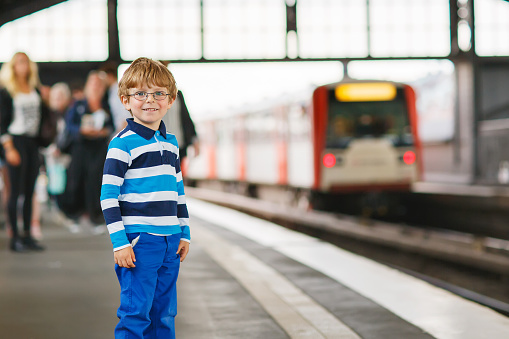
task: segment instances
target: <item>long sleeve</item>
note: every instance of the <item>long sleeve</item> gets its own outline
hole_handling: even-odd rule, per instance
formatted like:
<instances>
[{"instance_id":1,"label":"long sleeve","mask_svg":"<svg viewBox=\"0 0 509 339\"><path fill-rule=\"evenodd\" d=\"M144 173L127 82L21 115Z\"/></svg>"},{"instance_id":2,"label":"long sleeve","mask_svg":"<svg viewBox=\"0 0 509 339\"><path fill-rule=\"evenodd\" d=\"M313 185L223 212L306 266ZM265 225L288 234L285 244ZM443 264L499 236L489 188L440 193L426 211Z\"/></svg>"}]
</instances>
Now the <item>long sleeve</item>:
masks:
<instances>
[{"instance_id":1,"label":"long sleeve","mask_svg":"<svg viewBox=\"0 0 509 339\"><path fill-rule=\"evenodd\" d=\"M131 156L126 144L119 138L114 138L110 143L105 161L103 175L101 193L101 205L114 250L115 251L130 246L126 233L119 204L119 198L121 187L124 181L125 175L131 160Z\"/></svg>"},{"instance_id":2,"label":"long sleeve","mask_svg":"<svg viewBox=\"0 0 509 339\"><path fill-rule=\"evenodd\" d=\"M154 131L129 119L128 126L113 138L109 146L104 166L103 179L101 193L101 205L113 246L115 251L130 246L127 237L127 233L147 233L160 236L165 235L180 234L181 240L190 242L189 220L178 153L178 144L174 135L166 134L164 124L160 125L160 130Z\"/></svg>"},{"instance_id":3,"label":"long sleeve","mask_svg":"<svg viewBox=\"0 0 509 339\"><path fill-rule=\"evenodd\" d=\"M180 224L181 230L181 240L189 242L191 241L190 233L189 220L189 216L187 208L184 190L184 186L182 178L182 174L180 166L180 160L178 157L176 160L176 166L177 188L178 195L177 208L177 216Z\"/></svg>"},{"instance_id":4,"label":"long sleeve","mask_svg":"<svg viewBox=\"0 0 509 339\"><path fill-rule=\"evenodd\" d=\"M76 101L69 109L66 114L65 120L66 124L66 127L69 131L73 139L78 139L80 136L81 116L78 111L83 110L82 114L86 109L86 103L82 101Z\"/></svg>"},{"instance_id":5,"label":"long sleeve","mask_svg":"<svg viewBox=\"0 0 509 339\"><path fill-rule=\"evenodd\" d=\"M8 128L12 121L13 115L13 103L12 99L7 90L4 88L0 90L0 135L4 136L8 134Z\"/></svg>"},{"instance_id":6,"label":"long sleeve","mask_svg":"<svg viewBox=\"0 0 509 339\"><path fill-rule=\"evenodd\" d=\"M194 124L191 118L182 93L183 92L179 91L177 96L180 101L180 115L182 128L184 136L184 144L179 146L186 147L193 143L193 140L197 135Z\"/></svg>"}]
</instances>

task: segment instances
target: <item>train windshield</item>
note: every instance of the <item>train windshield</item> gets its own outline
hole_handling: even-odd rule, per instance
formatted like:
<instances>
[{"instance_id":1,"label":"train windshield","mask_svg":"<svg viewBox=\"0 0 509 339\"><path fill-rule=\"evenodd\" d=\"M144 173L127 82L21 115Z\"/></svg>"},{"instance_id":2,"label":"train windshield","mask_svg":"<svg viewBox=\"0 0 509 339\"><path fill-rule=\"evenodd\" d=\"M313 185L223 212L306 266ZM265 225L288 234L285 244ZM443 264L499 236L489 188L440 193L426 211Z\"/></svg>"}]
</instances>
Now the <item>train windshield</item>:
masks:
<instances>
[{"instance_id":1,"label":"train windshield","mask_svg":"<svg viewBox=\"0 0 509 339\"><path fill-rule=\"evenodd\" d=\"M327 148L346 148L353 139L366 138L383 138L389 140L396 146L408 146L413 145L413 141L403 89L398 88L393 99L386 101L339 101L334 89L330 89L328 102L329 106L326 145Z\"/></svg>"}]
</instances>

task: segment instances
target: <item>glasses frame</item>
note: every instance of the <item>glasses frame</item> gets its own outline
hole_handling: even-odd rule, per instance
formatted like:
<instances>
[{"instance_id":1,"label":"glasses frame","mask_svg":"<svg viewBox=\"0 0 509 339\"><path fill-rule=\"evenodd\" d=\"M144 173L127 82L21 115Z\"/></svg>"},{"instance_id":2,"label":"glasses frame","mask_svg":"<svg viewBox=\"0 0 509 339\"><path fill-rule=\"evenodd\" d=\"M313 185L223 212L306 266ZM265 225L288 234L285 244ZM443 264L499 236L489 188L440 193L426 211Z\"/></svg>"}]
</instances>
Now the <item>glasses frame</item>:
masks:
<instances>
[{"instance_id":1,"label":"glasses frame","mask_svg":"<svg viewBox=\"0 0 509 339\"><path fill-rule=\"evenodd\" d=\"M162 91L150 92L140 91L135 92L137 93L131 94L126 95L130 97L132 96L136 100L141 101L145 101L147 100L149 95L151 94L153 96L154 100L159 101L165 100L169 94ZM158 93L156 92L161 92L165 93L165 94L164 98L158 99L156 98L155 93ZM145 98L143 99L139 99L134 96L139 93L145 93Z\"/></svg>"}]
</instances>

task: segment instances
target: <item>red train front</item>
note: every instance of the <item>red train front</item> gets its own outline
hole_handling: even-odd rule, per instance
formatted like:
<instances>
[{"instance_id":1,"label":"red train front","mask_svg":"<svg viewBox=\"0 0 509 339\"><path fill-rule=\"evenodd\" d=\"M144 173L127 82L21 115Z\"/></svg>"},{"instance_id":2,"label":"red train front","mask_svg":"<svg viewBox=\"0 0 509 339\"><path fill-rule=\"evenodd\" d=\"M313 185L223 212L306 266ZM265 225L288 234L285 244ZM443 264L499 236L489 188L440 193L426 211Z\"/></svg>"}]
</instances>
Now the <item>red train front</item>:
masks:
<instances>
[{"instance_id":1,"label":"red train front","mask_svg":"<svg viewBox=\"0 0 509 339\"><path fill-rule=\"evenodd\" d=\"M375 190L408 190L411 184L418 178L420 171L420 146L417 130L414 90L408 85L386 82L352 82L322 86L316 89L313 95L313 114L314 176L313 190L325 192L365 191Z\"/></svg>"},{"instance_id":2,"label":"red train front","mask_svg":"<svg viewBox=\"0 0 509 339\"><path fill-rule=\"evenodd\" d=\"M312 92L270 103L256 109L244 110L232 116L198 122L198 128L202 143L201 154L197 157L190 157L186 177L204 186L241 191L254 187L261 197L280 194L296 197L303 194L316 193L341 193L383 191L408 191L412 183L418 179L422 170L415 103L415 93L410 86L398 83L378 81L345 81L318 87Z\"/></svg>"}]
</instances>

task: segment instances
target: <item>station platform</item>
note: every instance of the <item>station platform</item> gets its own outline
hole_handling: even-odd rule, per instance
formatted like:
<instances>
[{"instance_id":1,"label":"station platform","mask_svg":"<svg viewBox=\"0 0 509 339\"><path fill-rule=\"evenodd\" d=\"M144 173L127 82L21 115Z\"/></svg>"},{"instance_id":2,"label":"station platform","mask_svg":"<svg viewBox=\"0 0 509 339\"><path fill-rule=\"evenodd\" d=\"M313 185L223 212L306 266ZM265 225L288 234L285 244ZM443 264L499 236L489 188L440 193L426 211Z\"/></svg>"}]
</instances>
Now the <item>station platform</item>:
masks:
<instances>
[{"instance_id":1,"label":"station platform","mask_svg":"<svg viewBox=\"0 0 509 339\"><path fill-rule=\"evenodd\" d=\"M498 186L477 185L473 185L462 183L451 183L427 181L413 183L412 191L415 193L439 195L462 196L468 197L491 198L509 197L509 186L502 185Z\"/></svg>"},{"instance_id":2,"label":"station platform","mask_svg":"<svg viewBox=\"0 0 509 339\"><path fill-rule=\"evenodd\" d=\"M509 318L380 264L345 251L332 245L233 210L189 198L188 205L191 217L192 244L190 254L182 265L178 285L178 315L176 320L177 338L461 338L506 338L509 333ZM120 291L113 268L111 245L107 234L95 235L85 227L80 233L71 233L53 211L46 211L43 216L44 253L9 253L5 231L0 235L0 337L10 339L113 338Z\"/></svg>"}]
</instances>

